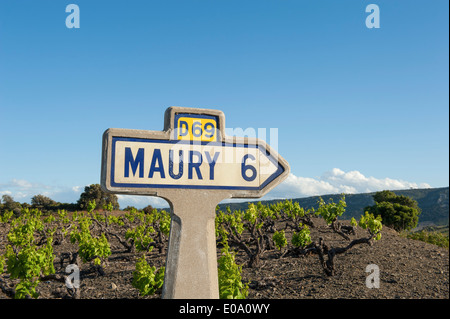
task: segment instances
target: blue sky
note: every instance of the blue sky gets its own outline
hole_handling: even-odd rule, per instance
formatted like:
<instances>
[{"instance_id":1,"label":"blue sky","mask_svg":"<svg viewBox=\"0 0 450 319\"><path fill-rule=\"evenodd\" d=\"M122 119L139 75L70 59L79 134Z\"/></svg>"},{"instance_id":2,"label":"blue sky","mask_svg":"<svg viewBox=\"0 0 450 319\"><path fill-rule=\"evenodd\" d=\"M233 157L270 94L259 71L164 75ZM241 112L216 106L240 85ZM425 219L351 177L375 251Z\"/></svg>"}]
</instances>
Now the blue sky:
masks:
<instances>
[{"instance_id":1,"label":"blue sky","mask_svg":"<svg viewBox=\"0 0 450 319\"><path fill-rule=\"evenodd\" d=\"M199 107L223 110L228 128L278 128L278 152L289 162L292 174L287 181L272 191L270 197L298 197L346 191L359 192L416 187L441 187L449 185L449 82L448 1L385 1L215 0L113 1L59 0L33 1L0 1L0 194L8 194L22 202L41 192L58 201L75 202L85 185L100 182L101 135L109 127L137 129L162 130L164 111L169 106ZM80 7L80 29L67 29L65 8L72 2ZM380 7L380 28L367 29L365 8L372 2ZM155 199L120 196L121 205L167 205Z\"/></svg>"}]
</instances>

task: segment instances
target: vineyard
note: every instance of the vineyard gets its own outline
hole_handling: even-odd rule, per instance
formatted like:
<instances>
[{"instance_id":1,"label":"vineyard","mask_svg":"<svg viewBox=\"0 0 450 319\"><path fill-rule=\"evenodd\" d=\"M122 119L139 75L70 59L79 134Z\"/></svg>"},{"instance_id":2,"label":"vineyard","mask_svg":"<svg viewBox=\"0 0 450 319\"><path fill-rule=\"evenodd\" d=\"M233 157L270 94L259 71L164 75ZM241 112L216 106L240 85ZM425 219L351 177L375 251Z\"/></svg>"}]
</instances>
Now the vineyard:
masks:
<instances>
[{"instance_id":1,"label":"vineyard","mask_svg":"<svg viewBox=\"0 0 450 319\"><path fill-rule=\"evenodd\" d=\"M246 210L216 210L216 233L220 298L448 298L448 250L432 245L401 237L393 230L383 226L380 218L367 213L361 214L360 220L340 221L339 217L345 212L346 204L343 196L337 203L320 200L318 209L306 210L290 200L266 206L259 203L251 203ZM23 209L20 214L5 211L0 214L0 298L160 298L164 279L164 268L170 230L170 213L154 209L150 214L135 210L116 212L111 205L104 206L102 210L95 210L96 202L91 202L85 212L69 212L61 210L56 214L43 215L41 211L34 209ZM379 265L382 288L369 290L366 285L366 267L369 263Z\"/></svg>"}]
</instances>

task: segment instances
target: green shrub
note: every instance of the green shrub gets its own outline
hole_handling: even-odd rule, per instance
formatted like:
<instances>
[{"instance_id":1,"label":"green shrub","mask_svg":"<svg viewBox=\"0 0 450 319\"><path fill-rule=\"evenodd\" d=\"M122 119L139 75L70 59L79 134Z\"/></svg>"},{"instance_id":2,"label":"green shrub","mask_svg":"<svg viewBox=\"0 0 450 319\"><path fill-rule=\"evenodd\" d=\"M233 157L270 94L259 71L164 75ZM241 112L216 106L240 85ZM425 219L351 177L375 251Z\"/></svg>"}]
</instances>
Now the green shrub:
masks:
<instances>
[{"instance_id":1,"label":"green shrub","mask_svg":"<svg viewBox=\"0 0 450 319\"><path fill-rule=\"evenodd\" d=\"M394 193L390 191L384 191L378 192L373 196L376 205L366 207L364 211L367 211L375 216L381 216L384 225L394 228L396 231L411 230L417 226L421 210L418 206L417 201L414 200L406 196L398 196Z\"/></svg>"},{"instance_id":2,"label":"green shrub","mask_svg":"<svg viewBox=\"0 0 450 319\"><path fill-rule=\"evenodd\" d=\"M437 232L431 232L423 230L421 231L415 232L407 234L407 238L418 240L436 245L440 247L449 247L449 237L446 236L441 233Z\"/></svg>"}]
</instances>

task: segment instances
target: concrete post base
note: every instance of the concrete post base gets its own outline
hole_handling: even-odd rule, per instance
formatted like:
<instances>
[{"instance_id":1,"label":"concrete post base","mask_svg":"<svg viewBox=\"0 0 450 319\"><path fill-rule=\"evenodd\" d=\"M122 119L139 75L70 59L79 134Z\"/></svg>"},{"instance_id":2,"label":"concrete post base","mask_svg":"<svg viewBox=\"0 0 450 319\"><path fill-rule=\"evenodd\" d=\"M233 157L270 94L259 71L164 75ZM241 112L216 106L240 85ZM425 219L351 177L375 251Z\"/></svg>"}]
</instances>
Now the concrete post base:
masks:
<instances>
[{"instance_id":1,"label":"concrete post base","mask_svg":"<svg viewBox=\"0 0 450 319\"><path fill-rule=\"evenodd\" d=\"M162 295L164 299L219 299L215 226L215 209L218 203L229 196L223 192L216 192L184 189L182 190L166 190L158 195L166 198L171 206L171 227L165 272L165 278Z\"/></svg>"}]
</instances>

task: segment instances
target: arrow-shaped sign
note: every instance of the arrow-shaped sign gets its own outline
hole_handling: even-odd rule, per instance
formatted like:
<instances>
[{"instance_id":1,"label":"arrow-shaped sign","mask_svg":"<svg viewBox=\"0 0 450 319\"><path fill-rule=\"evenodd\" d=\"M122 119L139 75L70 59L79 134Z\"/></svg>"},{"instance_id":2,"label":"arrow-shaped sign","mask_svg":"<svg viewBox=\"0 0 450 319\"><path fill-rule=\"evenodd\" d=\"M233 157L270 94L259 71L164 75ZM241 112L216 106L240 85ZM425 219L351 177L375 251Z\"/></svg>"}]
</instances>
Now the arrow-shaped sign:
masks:
<instances>
[{"instance_id":1,"label":"arrow-shaped sign","mask_svg":"<svg viewBox=\"0 0 450 319\"><path fill-rule=\"evenodd\" d=\"M192 109L173 107L166 112L166 127L164 132L116 129L108 129L104 134L103 147L102 184L106 190L117 193L157 195L158 190L166 188L217 190L230 190L230 197L261 197L287 176L289 169L287 162L267 145L264 141L254 138L226 137L224 133L224 116L222 112L214 110Z\"/></svg>"}]
</instances>

